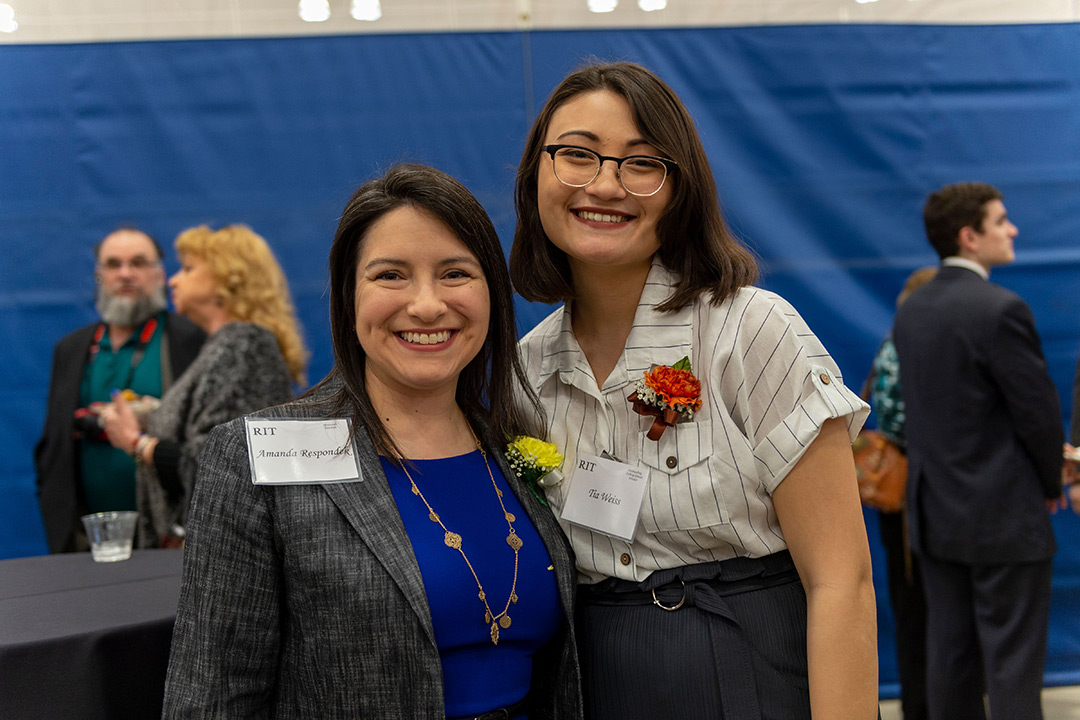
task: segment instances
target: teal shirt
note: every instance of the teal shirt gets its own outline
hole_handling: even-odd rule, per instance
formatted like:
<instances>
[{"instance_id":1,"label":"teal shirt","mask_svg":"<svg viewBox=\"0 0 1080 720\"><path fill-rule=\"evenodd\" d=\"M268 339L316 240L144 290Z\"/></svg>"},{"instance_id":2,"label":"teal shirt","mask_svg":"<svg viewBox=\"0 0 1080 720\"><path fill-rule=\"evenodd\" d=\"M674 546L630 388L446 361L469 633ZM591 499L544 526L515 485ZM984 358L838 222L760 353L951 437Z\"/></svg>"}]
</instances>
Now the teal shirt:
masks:
<instances>
[{"instance_id":1,"label":"teal shirt","mask_svg":"<svg viewBox=\"0 0 1080 720\"><path fill-rule=\"evenodd\" d=\"M162 312L157 316L158 324L141 360L132 372L131 362L144 326L140 326L124 344L114 352L107 331L101 341L100 348L92 362L84 370L80 393L80 407L86 407L94 401L110 402L112 390L130 388L136 393L160 398L162 393L162 362L161 351L166 313ZM113 447L107 442L85 439L79 442L80 465L83 495L89 512L136 510L135 477L135 463L127 453Z\"/></svg>"},{"instance_id":2,"label":"teal shirt","mask_svg":"<svg viewBox=\"0 0 1080 720\"><path fill-rule=\"evenodd\" d=\"M880 346L872 362L871 381L868 400L876 417L877 427L886 438L901 448L906 447L904 430L905 414L900 382L898 354L891 337L887 337Z\"/></svg>"}]
</instances>

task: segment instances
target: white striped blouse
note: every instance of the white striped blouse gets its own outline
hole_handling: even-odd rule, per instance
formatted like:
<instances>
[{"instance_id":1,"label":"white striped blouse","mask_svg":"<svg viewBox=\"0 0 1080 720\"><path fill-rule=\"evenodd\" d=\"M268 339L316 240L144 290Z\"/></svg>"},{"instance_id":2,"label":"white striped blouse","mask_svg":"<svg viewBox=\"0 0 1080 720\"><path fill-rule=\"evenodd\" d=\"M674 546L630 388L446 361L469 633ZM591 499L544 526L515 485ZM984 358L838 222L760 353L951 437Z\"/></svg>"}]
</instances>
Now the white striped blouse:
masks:
<instances>
[{"instance_id":1,"label":"white striped blouse","mask_svg":"<svg viewBox=\"0 0 1080 720\"><path fill-rule=\"evenodd\" d=\"M560 515L579 453L608 454L622 462L648 468L649 481L632 544L561 521L575 551L583 582L596 582L610 576L639 582L655 570L742 556L759 557L787 548L770 496L815 437L826 419L844 417L853 440L870 410L843 382L838 367L793 307L776 294L753 287L744 288L718 307L703 298L675 313L656 313L655 306L671 295L677 277L655 260L639 302L624 352L602 388L598 388L586 358L573 335L569 306L557 309L519 342L527 374L547 414L548 438L564 455L565 482L546 493L554 511ZM691 419L668 428L656 443L646 437L653 418L636 415L627 399L635 382L654 365L673 365L686 355L690 358L693 372L701 382L703 405Z\"/></svg>"}]
</instances>

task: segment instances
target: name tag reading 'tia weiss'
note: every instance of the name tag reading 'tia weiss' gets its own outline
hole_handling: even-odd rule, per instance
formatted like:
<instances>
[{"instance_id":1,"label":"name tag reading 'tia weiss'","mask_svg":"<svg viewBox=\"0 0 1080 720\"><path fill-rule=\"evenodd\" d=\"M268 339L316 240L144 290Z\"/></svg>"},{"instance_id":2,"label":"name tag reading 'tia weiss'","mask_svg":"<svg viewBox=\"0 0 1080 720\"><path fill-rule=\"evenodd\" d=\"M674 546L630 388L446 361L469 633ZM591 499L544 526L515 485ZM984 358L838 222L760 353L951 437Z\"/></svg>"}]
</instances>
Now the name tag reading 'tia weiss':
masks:
<instances>
[{"instance_id":1,"label":"name tag reading 'tia weiss'","mask_svg":"<svg viewBox=\"0 0 1080 720\"><path fill-rule=\"evenodd\" d=\"M245 425L253 484L280 485L355 482L362 479L352 440L350 420L343 418L321 419L291 419L245 418Z\"/></svg>"},{"instance_id":2,"label":"name tag reading 'tia weiss'","mask_svg":"<svg viewBox=\"0 0 1080 720\"><path fill-rule=\"evenodd\" d=\"M574 524L627 541L632 542L648 479L648 470L588 454L582 454L578 458L561 517Z\"/></svg>"}]
</instances>

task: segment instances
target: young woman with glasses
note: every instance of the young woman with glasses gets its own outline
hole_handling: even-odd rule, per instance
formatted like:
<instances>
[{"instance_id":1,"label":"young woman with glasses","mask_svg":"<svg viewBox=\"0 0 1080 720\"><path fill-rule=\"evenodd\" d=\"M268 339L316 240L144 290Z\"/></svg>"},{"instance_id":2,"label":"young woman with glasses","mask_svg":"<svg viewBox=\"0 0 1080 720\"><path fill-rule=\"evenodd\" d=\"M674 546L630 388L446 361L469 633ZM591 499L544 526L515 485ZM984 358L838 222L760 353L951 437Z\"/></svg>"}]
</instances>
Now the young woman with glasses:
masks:
<instances>
[{"instance_id":1,"label":"young woman with glasses","mask_svg":"<svg viewBox=\"0 0 1080 720\"><path fill-rule=\"evenodd\" d=\"M573 545L582 582L577 618L587 718L860 719L876 718L877 679L875 607L868 550L850 447L868 409L843 383L838 367L795 310L778 295L751 286L758 274L753 256L728 231L721 216L713 176L693 122L677 95L655 75L636 64L593 64L572 73L554 90L530 132L517 176L518 220L510 261L512 280L526 300L565 303L520 342L527 374L546 411L548 437L566 457L562 483L545 491ZM677 366L685 356L693 375L658 370L645 385L644 374L655 366ZM663 372L677 377L682 385L657 384Z\"/></svg>"}]
</instances>

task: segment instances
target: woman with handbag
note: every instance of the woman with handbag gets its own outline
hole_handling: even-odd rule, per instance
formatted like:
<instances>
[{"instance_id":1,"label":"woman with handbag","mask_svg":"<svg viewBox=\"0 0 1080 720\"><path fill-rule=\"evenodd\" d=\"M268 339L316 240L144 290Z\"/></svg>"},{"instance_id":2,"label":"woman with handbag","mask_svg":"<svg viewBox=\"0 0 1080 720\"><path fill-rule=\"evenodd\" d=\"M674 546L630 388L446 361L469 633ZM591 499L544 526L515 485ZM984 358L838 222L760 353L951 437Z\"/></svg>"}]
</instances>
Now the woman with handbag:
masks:
<instances>
[{"instance_id":1,"label":"woman with handbag","mask_svg":"<svg viewBox=\"0 0 1080 720\"><path fill-rule=\"evenodd\" d=\"M901 494L899 507L891 511L884 510L880 503L865 502L879 511L878 519L881 539L886 551L889 595L895 621L898 668L901 692L901 704L904 720L928 720L926 688L926 603L916 559L910 550L907 537L907 517ZM904 410L899 377L899 359L890 335L881 344L874 357L864 393L876 419L879 435L899 453L905 453ZM918 269L908 277L896 302L898 308L910 293L933 278L937 271L936 265Z\"/></svg>"}]
</instances>

